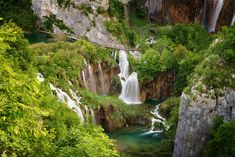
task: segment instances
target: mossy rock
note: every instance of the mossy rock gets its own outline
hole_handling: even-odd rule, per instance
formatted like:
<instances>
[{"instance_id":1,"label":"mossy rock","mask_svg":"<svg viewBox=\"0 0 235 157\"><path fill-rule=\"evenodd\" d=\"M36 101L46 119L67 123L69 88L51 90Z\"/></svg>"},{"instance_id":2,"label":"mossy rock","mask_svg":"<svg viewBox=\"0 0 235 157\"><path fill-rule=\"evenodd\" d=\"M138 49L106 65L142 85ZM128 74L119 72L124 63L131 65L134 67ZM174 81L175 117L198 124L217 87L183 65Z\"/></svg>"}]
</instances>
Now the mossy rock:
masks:
<instances>
[{"instance_id":1,"label":"mossy rock","mask_svg":"<svg viewBox=\"0 0 235 157\"><path fill-rule=\"evenodd\" d=\"M121 87L121 82L119 76L117 76L119 75L115 76L111 82L109 90L109 95L116 96L117 96L121 93L122 85Z\"/></svg>"}]
</instances>

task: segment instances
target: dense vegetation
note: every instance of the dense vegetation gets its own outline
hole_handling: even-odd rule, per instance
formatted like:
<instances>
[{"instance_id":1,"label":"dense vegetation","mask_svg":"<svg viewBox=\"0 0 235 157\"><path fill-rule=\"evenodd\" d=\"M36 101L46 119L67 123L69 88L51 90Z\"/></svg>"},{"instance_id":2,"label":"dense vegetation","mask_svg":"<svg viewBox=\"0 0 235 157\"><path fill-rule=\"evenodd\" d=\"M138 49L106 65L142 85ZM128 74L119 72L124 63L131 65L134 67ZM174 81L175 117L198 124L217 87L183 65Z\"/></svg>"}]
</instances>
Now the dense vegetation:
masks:
<instances>
[{"instance_id":1,"label":"dense vegetation","mask_svg":"<svg viewBox=\"0 0 235 157\"><path fill-rule=\"evenodd\" d=\"M213 131L209 134L211 134L211 139L208 143L206 149L204 150L203 157L212 157L210 156L217 157L230 157L234 155L235 154L235 150L234 146L235 142L235 120L233 120L229 122L223 122L223 118L221 117L216 117L215 120L215 125Z\"/></svg>"},{"instance_id":2,"label":"dense vegetation","mask_svg":"<svg viewBox=\"0 0 235 157\"><path fill-rule=\"evenodd\" d=\"M150 115L145 112L146 108L142 106L128 106L114 96L101 96L84 89L84 85L80 81L80 72L86 68L84 60L93 65L98 62L105 63L111 67L117 66L116 59L112 57L113 50L97 46L84 39L71 43L62 41L53 43L42 43L29 46L22 34L22 30L13 23L4 23L1 18L0 37L0 58L1 62L0 71L0 152L1 156L80 156L101 157L118 156L113 143L104 133L101 127L90 124L83 125L75 113L55 97L48 86L49 82L67 92L70 86L68 81L72 82L73 87L82 98L82 104L94 109L100 106L107 108L112 104L114 114L110 117L114 122L116 118L124 117L128 119L137 116L148 119ZM138 47L142 57L137 61L131 54L128 57L132 71L137 71L140 83L151 81L161 73L166 72L172 73L176 76L175 81L174 93L160 106L160 113L165 119L170 128L166 129L162 126L155 127L165 129L161 136L161 140L158 144L151 147L138 149L132 148L136 155L144 151L149 156L155 156L168 157L172 156L174 141L178 119L179 97L183 91L190 95L192 87L205 94L210 90L215 91L215 96L222 94L225 88L235 89L235 26L229 28L225 27L222 31L214 35L209 35L203 26L197 23L181 24L159 27L146 21L146 11L143 7L144 0L133 0L129 2L135 6L130 12L131 18L128 22L125 17L123 4L118 0L109 0L110 5L107 11L100 7L97 10L98 15L107 12L111 18L105 24L108 31L112 33L123 44L133 47ZM225 122L218 120L211 134L211 138L201 156L230 157L235 153L234 144L235 121ZM12 0L0 0L0 14L5 20L14 22L25 30L33 30L36 26L36 17L31 9L31 0L16 1ZM63 22L52 15L45 20L45 29L52 30L53 24L70 34L74 34ZM76 6L69 0L57 0L60 7L68 7L72 5L87 15L94 12L91 7L86 5ZM38 71L44 75L46 81L41 83L35 78ZM147 42L150 35L154 39L152 43ZM123 157L131 154L123 152Z\"/></svg>"},{"instance_id":3,"label":"dense vegetation","mask_svg":"<svg viewBox=\"0 0 235 157\"><path fill-rule=\"evenodd\" d=\"M0 27L0 46L1 44L0 53L1 62L0 75L0 104L1 108L0 113L1 117L0 122L0 152L2 156L103 156L117 156L114 146L100 127L94 126L92 124L82 125L75 113L68 109L66 105L58 101L56 97L54 97L46 82L42 84L36 79L36 69L33 65L34 59L34 53L27 48L28 42L23 38L22 31L12 23L6 23Z\"/></svg>"},{"instance_id":4,"label":"dense vegetation","mask_svg":"<svg viewBox=\"0 0 235 157\"><path fill-rule=\"evenodd\" d=\"M22 0L18 1L14 0L0 0L0 17L3 17L5 21L10 21L14 22L19 26L25 30L32 30L36 28L36 22L37 18L36 16L31 9L31 0Z\"/></svg>"}]
</instances>

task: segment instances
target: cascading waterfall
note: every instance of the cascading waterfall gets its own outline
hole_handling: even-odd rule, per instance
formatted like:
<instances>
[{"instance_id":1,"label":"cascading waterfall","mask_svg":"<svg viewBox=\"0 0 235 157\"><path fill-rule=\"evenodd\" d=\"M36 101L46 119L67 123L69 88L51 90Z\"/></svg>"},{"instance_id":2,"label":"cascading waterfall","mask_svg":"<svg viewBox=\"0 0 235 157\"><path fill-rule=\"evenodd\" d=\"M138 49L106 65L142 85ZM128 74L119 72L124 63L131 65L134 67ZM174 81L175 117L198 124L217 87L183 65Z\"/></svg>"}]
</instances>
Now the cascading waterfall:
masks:
<instances>
[{"instance_id":1,"label":"cascading waterfall","mask_svg":"<svg viewBox=\"0 0 235 157\"><path fill-rule=\"evenodd\" d=\"M209 22L208 29L209 32L213 32L215 31L217 22L219 15L224 3L224 0L214 0L214 4L215 4L212 9L210 18Z\"/></svg>"},{"instance_id":2,"label":"cascading waterfall","mask_svg":"<svg viewBox=\"0 0 235 157\"><path fill-rule=\"evenodd\" d=\"M150 130L140 135L148 135L153 134L160 133L163 131L161 130L155 130L154 128L154 124L157 123L162 123L164 127L166 127L167 130L169 127L170 126L167 126L165 118L164 118L160 115L158 111L160 106L161 105L157 105L155 109L152 111L151 110L151 114L154 116L151 118L151 126Z\"/></svg>"},{"instance_id":3,"label":"cascading waterfall","mask_svg":"<svg viewBox=\"0 0 235 157\"><path fill-rule=\"evenodd\" d=\"M105 85L104 80L102 67L100 63L98 61L99 71L99 75L101 86L101 93L102 95L106 95L107 93L105 89Z\"/></svg>"},{"instance_id":4,"label":"cascading waterfall","mask_svg":"<svg viewBox=\"0 0 235 157\"><path fill-rule=\"evenodd\" d=\"M231 26L233 26L235 22L235 14L234 14L231 22Z\"/></svg>"},{"instance_id":5,"label":"cascading waterfall","mask_svg":"<svg viewBox=\"0 0 235 157\"><path fill-rule=\"evenodd\" d=\"M88 81L89 82L88 86L90 90L91 91L95 93L96 93L96 83L94 77L93 70L90 64L88 64L88 72L89 76Z\"/></svg>"},{"instance_id":6,"label":"cascading waterfall","mask_svg":"<svg viewBox=\"0 0 235 157\"><path fill-rule=\"evenodd\" d=\"M69 95L60 89L55 87L50 83L50 87L52 91L55 91L57 96L62 102L67 103L70 108L76 112L83 123L84 123L84 118L80 105L81 104L80 99L82 98L79 98L70 88L71 96L72 94L73 100L72 98L71 99ZM75 101L73 99L74 99L77 100Z\"/></svg>"},{"instance_id":7,"label":"cascading waterfall","mask_svg":"<svg viewBox=\"0 0 235 157\"><path fill-rule=\"evenodd\" d=\"M82 71L82 77L84 84L85 88L88 89L89 89L88 86L85 73L86 72Z\"/></svg>"},{"instance_id":8,"label":"cascading waterfall","mask_svg":"<svg viewBox=\"0 0 235 157\"><path fill-rule=\"evenodd\" d=\"M121 50L119 54L119 63L120 71L121 71L119 75L122 87L121 95L118 97L126 103L129 104L140 104L140 96L138 79L137 74L138 73L134 72L129 76L129 63L127 59L127 55L125 51Z\"/></svg>"}]
</instances>

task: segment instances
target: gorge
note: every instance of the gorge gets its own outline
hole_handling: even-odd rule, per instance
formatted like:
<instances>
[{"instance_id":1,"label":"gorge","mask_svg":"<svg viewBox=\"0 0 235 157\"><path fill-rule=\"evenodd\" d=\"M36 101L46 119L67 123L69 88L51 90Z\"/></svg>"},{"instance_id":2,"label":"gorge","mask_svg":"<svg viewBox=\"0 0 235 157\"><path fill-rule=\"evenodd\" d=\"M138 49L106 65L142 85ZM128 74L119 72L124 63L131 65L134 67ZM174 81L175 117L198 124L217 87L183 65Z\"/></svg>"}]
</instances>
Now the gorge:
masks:
<instances>
[{"instance_id":1,"label":"gorge","mask_svg":"<svg viewBox=\"0 0 235 157\"><path fill-rule=\"evenodd\" d=\"M84 0L42 0L0 1L0 58L1 62L0 73L0 156L54 156L63 157L67 156L92 157L210 157L230 157L234 156L235 118L235 28L234 21L235 3L231 0Z\"/></svg>"}]
</instances>

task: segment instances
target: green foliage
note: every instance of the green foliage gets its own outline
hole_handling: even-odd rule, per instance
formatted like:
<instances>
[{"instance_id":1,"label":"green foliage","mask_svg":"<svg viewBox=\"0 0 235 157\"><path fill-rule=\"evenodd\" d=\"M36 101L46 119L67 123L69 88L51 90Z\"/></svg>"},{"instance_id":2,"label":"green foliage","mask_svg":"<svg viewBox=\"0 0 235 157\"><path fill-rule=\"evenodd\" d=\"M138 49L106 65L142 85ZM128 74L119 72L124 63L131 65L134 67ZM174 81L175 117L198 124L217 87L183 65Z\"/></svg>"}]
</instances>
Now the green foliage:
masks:
<instances>
[{"instance_id":1,"label":"green foliage","mask_svg":"<svg viewBox=\"0 0 235 157\"><path fill-rule=\"evenodd\" d=\"M87 16L92 13L93 13L93 11L92 7L88 4L84 4L86 3L82 4L76 7L77 9L81 11L81 12Z\"/></svg>"},{"instance_id":2,"label":"green foliage","mask_svg":"<svg viewBox=\"0 0 235 157\"><path fill-rule=\"evenodd\" d=\"M123 44L127 44L131 46L132 47L136 46L137 45L139 41L139 37L137 33L129 28L125 22L124 21L120 22L114 21L106 21L106 26L107 30L115 36L116 36L119 41Z\"/></svg>"},{"instance_id":3,"label":"green foliage","mask_svg":"<svg viewBox=\"0 0 235 157\"><path fill-rule=\"evenodd\" d=\"M31 8L31 0L23 0L19 1L11 0L0 0L0 17L3 17L5 21L10 21L14 22L19 26L26 30L33 30L36 28L36 24L37 18L34 14Z\"/></svg>"},{"instance_id":4,"label":"green foliage","mask_svg":"<svg viewBox=\"0 0 235 157\"><path fill-rule=\"evenodd\" d=\"M28 44L23 38L21 30L11 23L0 26L0 59L1 61L0 72L0 152L1 156L78 156L118 156L112 141L104 134L102 129L96 126L90 125L85 126L80 123L80 121L75 112L69 109L66 104L59 102L57 98L53 96L47 81L40 83L36 78L36 71L32 63L32 59L27 56L33 53L27 48ZM58 66L66 68L67 66L60 61L61 57L66 57L62 54L59 53L55 55L55 61L58 62Z\"/></svg>"},{"instance_id":5,"label":"green foliage","mask_svg":"<svg viewBox=\"0 0 235 157\"><path fill-rule=\"evenodd\" d=\"M193 73L195 68L202 60L204 55L202 55L208 52L206 51L201 51L200 53L196 54L194 54L186 49L182 47L179 47L179 49L176 49L174 52L175 57L178 61L178 68L176 76L175 93L175 94L179 96L187 85L188 85L188 81Z\"/></svg>"},{"instance_id":6,"label":"green foliage","mask_svg":"<svg viewBox=\"0 0 235 157\"><path fill-rule=\"evenodd\" d=\"M205 92L212 89L216 92L215 95L217 95L225 88L234 88L235 86L235 81L233 77L231 76L235 73L235 69L234 54L234 41L231 39L234 39L234 33L235 27L228 28L226 28L220 33L219 37L221 41L213 46L212 44L211 49L202 57L204 57L203 61L198 65L196 66L194 75L191 77L188 88L187 87L186 92L190 92L190 90L193 86L197 85L196 89L197 88L199 92ZM201 90L200 86L202 86L203 84L206 88L206 90Z\"/></svg>"},{"instance_id":7,"label":"green foliage","mask_svg":"<svg viewBox=\"0 0 235 157\"><path fill-rule=\"evenodd\" d=\"M101 14L106 12L105 8L101 6L99 6L96 11L97 11L98 14Z\"/></svg>"},{"instance_id":8,"label":"green foliage","mask_svg":"<svg viewBox=\"0 0 235 157\"><path fill-rule=\"evenodd\" d=\"M28 46L28 44L27 40L23 39L23 37L22 30L19 28L13 23L8 23L1 26L1 30L0 32L1 38L0 36L1 41L0 46L1 46L0 50L2 50L1 54L9 58L13 61L14 61L15 67L18 67L24 70L28 69L28 68L32 62L33 57L33 53L24 47Z\"/></svg>"},{"instance_id":9,"label":"green foliage","mask_svg":"<svg viewBox=\"0 0 235 157\"><path fill-rule=\"evenodd\" d=\"M208 143L206 148L205 148L203 156L206 157L212 157L210 156L217 157L230 157L234 155L235 153L235 120L231 120L233 121L221 123L221 125L215 127L211 133L211 139Z\"/></svg>"},{"instance_id":10,"label":"green foliage","mask_svg":"<svg viewBox=\"0 0 235 157\"><path fill-rule=\"evenodd\" d=\"M124 17L124 7L122 3L120 2L122 1L116 0L109 0L109 7L108 12L110 16L114 16L118 18L119 19L123 19Z\"/></svg>"},{"instance_id":11,"label":"green foliage","mask_svg":"<svg viewBox=\"0 0 235 157\"><path fill-rule=\"evenodd\" d=\"M194 52L198 52L201 50L207 49L209 46L211 40L210 39L207 32L204 27L199 24L193 23L189 24L176 24L172 29L170 35L170 37L174 43L183 45L184 46L189 50Z\"/></svg>"},{"instance_id":12,"label":"green foliage","mask_svg":"<svg viewBox=\"0 0 235 157\"><path fill-rule=\"evenodd\" d=\"M79 77L82 70L85 69L85 58L88 63L93 64L97 64L97 62L104 62L109 63L107 64L111 66L115 63L111 57L111 50L106 48L98 47L85 40L81 40L73 43L67 42L58 42L47 44L36 44L31 46L32 49L37 52L38 55L36 56L35 63L39 71L43 73L44 76L54 83L58 87L62 88L67 91L66 85L68 88L68 81L70 80L76 84Z\"/></svg>"},{"instance_id":13,"label":"green foliage","mask_svg":"<svg viewBox=\"0 0 235 157\"><path fill-rule=\"evenodd\" d=\"M47 17L45 17L44 25L45 27L48 31L52 31L53 29L53 25L54 25L60 29L60 30L65 31L70 34L74 34L74 33L69 27L64 24L63 20L58 20L55 15L51 15Z\"/></svg>"},{"instance_id":14,"label":"green foliage","mask_svg":"<svg viewBox=\"0 0 235 157\"><path fill-rule=\"evenodd\" d=\"M172 114L172 113L174 109L174 108L178 108L180 103L180 101L179 97L171 97L169 98L160 105L159 110L160 114L165 118L169 119Z\"/></svg>"},{"instance_id":15,"label":"green foliage","mask_svg":"<svg viewBox=\"0 0 235 157\"><path fill-rule=\"evenodd\" d=\"M139 79L142 81L145 80L152 80L157 74L161 72L165 72L173 69L176 65L176 61L172 52L174 49L174 44L170 39L164 38L162 38L158 40L157 41L152 47L147 49L147 50L142 56L140 60L138 61L131 59L129 59L131 64L132 65L134 70L138 72Z\"/></svg>"},{"instance_id":16,"label":"green foliage","mask_svg":"<svg viewBox=\"0 0 235 157\"><path fill-rule=\"evenodd\" d=\"M74 4L73 0L57 0L57 2L61 8L62 7L67 8Z\"/></svg>"}]
</instances>

